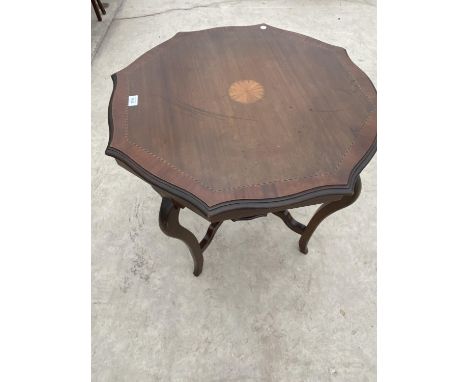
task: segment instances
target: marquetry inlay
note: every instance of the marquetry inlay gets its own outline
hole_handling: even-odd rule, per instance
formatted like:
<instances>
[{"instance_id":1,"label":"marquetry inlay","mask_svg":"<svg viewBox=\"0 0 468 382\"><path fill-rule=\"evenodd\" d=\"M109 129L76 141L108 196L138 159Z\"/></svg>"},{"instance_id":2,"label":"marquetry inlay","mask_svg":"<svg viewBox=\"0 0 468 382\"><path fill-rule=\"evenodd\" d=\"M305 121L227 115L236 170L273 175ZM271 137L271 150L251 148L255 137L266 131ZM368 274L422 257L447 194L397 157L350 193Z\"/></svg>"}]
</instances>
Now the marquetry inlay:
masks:
<instances>
[{"instance_id":1,"label":"marquetry inlay","mask_svg":"<svg viewBox=\"0 0 468 382\"><path fill-rule=\"evenodd\" d=\"M242 81L237 81L232 84L229 89L229 94L230 98L237 102L245 104L253 103L263 98L264 94L264 89L262 85L257 82L253 80L240 80Z\"/></svg>"}]
</instances>

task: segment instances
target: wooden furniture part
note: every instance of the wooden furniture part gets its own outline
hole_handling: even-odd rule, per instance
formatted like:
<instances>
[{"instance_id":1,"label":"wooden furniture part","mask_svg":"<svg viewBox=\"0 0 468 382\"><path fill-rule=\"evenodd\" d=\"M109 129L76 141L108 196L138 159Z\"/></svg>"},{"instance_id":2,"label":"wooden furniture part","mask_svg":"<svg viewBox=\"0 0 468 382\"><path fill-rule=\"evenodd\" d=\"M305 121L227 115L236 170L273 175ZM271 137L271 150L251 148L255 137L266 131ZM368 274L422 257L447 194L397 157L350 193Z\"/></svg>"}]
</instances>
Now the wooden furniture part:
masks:
<instances>
[{"instance_id":1,"label":"wooden furniture part","mask_svg":"<svg viewBox=\"0 0 468 382\"><path fill-rule=\"evenodd\" d=\"M148 183L163 197L159 220L163 232L184 242L189 248L195 264L194 274L199 276L203 265L203 254L223 220L244 220L273 213L282 219L289 228L300 235L300 250L307 254L307 243L321 221L334 212L355 202L361 190L360 173L376 152L376 91L371 81L351 60L344 49L306 36L265 25L225 27L177 34L172 38L147 52L131 64L112 76L114 87L109 106L110 139L105 153L116 159L118 163ZM177 221L180 209L186 207L205 218L211 223L204 239L200 242ZM323 203L307 226L294 220L287 209Z\"/></svg>"},{"instance_id":2,"label":"wooden furniture part","mask_svg":"<svg viewBox=\"0 0 468 382\"><path fill-rule=\"evenodd\" d=\"M105 8L102 3L101 0L91 0L92 5L98 21L102 21L101 13L105 15L106 13Z\"/></svg>"}]
</instances>

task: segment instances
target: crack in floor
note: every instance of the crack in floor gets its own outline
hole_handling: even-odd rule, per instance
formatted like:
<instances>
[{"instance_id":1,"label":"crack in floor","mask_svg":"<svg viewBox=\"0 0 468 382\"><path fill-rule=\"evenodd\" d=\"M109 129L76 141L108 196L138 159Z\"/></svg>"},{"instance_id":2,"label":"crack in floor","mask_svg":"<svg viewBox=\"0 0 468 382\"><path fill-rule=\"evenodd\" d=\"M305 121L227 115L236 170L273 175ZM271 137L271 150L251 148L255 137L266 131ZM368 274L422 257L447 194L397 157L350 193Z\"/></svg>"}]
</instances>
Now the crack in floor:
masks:
<instances>
[{"instance_id":1,"label":"crack in floor","mask_svg":"<svg viewBox=\"0 0 468 382\"><path fill-rule=\"evenodd\" d=\"M195 5L191 7L185 8L173 8L158 12L137 16L133 16L117 18L114 18L114 20L126 20L142 18L156 16L160 15L177 11L187 11L200 8L206 8L216 6L221 4L239 2L239 0L227 0L216 2L215 2L207 4L201 4Z\"/></svg>"}]
</instances>

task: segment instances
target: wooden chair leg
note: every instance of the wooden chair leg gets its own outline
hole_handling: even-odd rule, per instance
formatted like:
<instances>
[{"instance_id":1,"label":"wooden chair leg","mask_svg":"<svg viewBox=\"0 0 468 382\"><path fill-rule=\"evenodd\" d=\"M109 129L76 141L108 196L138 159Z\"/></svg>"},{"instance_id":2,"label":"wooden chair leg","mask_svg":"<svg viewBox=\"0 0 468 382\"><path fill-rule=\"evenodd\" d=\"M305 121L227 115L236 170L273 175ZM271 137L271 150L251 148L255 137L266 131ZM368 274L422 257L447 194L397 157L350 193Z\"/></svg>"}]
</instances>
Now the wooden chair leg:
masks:
<instances>
[{"instance_id":1,"label":"wooden chair leg","mask_svg":"<svg viewBox=\"0 0 468 382\"><path fill-rule=\"evenodd\" d=\"M105 15L106 13L105 9L101 1L102 0L97 0L98 5L101 11L101 13Z\"/></svg>"},{"instance_id":2,"label":"wooden chair leg","mask_svg":"<svg viewBox=\"0 0 468 382\"><path fill-rule=\"evenodd\" d=\"M92 5L95 13L98 20L98 21L102 21L102 19L96 0L91 0Z\"/></svg>"}]
</instances>

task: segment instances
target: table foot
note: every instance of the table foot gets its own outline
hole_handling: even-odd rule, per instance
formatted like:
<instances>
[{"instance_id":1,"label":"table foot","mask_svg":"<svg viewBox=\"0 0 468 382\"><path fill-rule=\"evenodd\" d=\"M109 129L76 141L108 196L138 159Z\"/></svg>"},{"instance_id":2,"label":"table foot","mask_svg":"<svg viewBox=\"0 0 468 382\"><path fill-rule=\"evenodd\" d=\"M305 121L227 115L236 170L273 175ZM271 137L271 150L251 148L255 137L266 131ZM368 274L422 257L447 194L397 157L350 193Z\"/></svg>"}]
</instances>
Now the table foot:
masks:
<instances>
[{"instance_id":1,"label":"table foot","mask_svg":"<svg viewBox=\"0 0 468 382\"><path fill-rule=\"evenodd\" d=\"M312 235L320 223L327 217L335 212L348 206L354 203L358 198L360 194L362 185L361 182L360 177L358 177L354 187L354 193L350 195L343 196L340 200L325 203L319 207L304 230L299 241L299 247L300 251L304 254L308 253L307 245Z\"/></svg>"},{"instance_id":2,"label":"table foot","mask_svg":"<svg viewBox=\"0 0 468 382\"><path fill-rule=\"evenodd\" d=\"M192 256L194 264L194 275L198 276L202 273L204 259L202 254L207 248L213 239L214 236L221 225L222 221L211 223L203 239L199 243L195 235L179 223L179 215L181 207L168 198L163 197L159 215L159 224L161 229L167 236L178 239L184 242L188 247Z\"/></svg>"}]
</instances>

